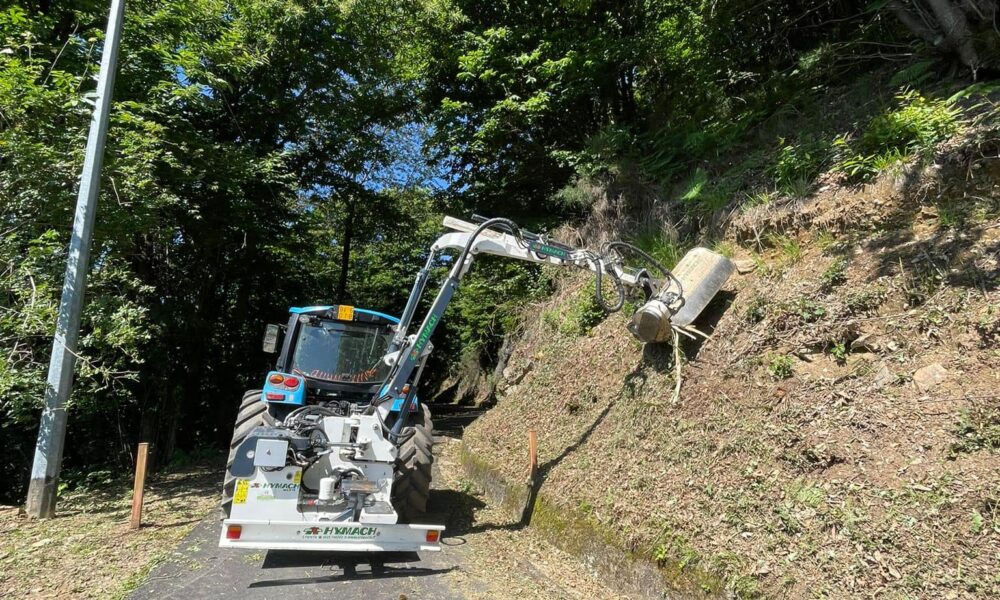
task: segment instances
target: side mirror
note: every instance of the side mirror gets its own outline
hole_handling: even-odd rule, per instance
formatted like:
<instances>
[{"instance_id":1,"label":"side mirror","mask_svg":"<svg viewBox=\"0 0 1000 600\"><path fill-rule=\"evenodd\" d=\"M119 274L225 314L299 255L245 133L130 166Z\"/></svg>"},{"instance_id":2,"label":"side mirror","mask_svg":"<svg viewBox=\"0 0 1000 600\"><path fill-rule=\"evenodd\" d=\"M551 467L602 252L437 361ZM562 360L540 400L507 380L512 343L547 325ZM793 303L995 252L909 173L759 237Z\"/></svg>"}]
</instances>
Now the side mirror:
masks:
<instances>
[{"instance_id":1,"label":"side mirror","mask_svg":"<svg viewBox=\"0 0 1000 600\"><path fill-rule=\"evenodd\" d=\"M280 325L269 324L266 328L263 343L263 352L270 354L276 353L277 351L280 332Z\"/></svg>"}]
</instances>

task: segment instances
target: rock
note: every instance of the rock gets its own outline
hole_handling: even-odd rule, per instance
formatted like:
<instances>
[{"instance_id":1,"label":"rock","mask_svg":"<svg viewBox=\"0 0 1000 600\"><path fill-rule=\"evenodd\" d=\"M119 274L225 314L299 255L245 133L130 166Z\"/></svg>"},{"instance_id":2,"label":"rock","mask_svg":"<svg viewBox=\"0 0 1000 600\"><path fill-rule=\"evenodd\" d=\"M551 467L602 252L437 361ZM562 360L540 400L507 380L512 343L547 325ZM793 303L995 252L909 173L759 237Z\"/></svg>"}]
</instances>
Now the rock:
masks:
<instances>
[{"instance_id":1,"label":"rock","mask_svg":"<svg viewBox=\"0 0 1000 600\"><path fill-rule=\"evenodd\" d=\"M915 371L913 375L914 382L921 391L925 391L947 380L949 373L940 363L933 363Z\"/></svg>"},{"instance_id":2,"label":"rock","mask_svg":"<svg viewBox=\"0 0 1000 600\"><path fill-rule=\"evenodd\" d=\"M890 385L896 381L896 375L891 372L887 366L884 363L877 372L874 377L873 384L879 389L883 388Z\"/></svg>"},{"instance_id":3,"label":"rock","mask_svg":"<svg viewBox=\"0 0 1000 600\"><path fill-rule=\"evenodd\" d=\"M879 350L879 346L872 338L874 337L870 334L864 334L851 342L850 349L853 352L876 352Z\"/></svg>"},{"instance_id":4,"label":"rock","mask_svg":"<svg viewBox=\"0 0 1000 600\"><path fill-rule=\"evenodd\" d=\"M528 360L524 365L519 368L514 368L513 364L504 369L502 375L503 379L513 386L519 384L523 379L533 368L534 364L534 360Z\"/></svg>"},{"instance_id":5,"label":"rock","mask_svg":"<svg viewBox=\"0 0 1000 600\"><path fill-rule=\"evenodd\" d=\"M755 261L747 259L748 260L739 260L735 261L735 265L738 273L743 274L749 273L755 271L757 268L757 264Z\"/></svg>"}]
</instances>

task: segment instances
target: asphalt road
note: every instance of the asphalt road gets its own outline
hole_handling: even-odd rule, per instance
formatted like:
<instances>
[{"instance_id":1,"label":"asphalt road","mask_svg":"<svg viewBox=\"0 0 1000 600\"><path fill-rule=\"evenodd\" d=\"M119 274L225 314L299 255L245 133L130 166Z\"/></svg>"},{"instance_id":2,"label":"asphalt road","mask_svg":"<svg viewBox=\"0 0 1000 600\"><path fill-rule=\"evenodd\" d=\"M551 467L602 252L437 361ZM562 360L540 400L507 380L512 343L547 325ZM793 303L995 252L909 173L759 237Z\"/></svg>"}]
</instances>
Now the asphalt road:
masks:
<instances>
[{"instance_id":1,"label":"asphalt road","mask_svg":"<svg viewBox=\"0 0 1000 600\"><path fill-rule=\"evenodd\" d=\"M441 478L436 476L428 512L428 522L445 523L448 528L442 540L443 552L346 555L342 553L330 553L220 549L216 546L221 526L215 513L198 525L165 562L155 567L146 580L129 598L136 600L187 600L210 599L255 600L286 598L306 600L311 598L416 600L421 599L449 600L466 598L470 582L465 576L462 592L455 590L456 578L448 576L461 566L467 555L463 534L473 519L470 512L483 505L481 501L461 492L437 486ZM467 413L435 420L437 427L446 437L457 437L464 425L478 415Z\"/></svg>"},{"instance_id":2,"label":"asphalt road","mask_svg":"<svg viewBox=\"0 0 1000 600\"><path fill-rule=\"evenodd\" d=\"M131 595L133 600L260 599L295 598L304 600L313 598L362 599L460 599L465 597L452 590L447 574L460 566L463 553L460 548L448 548L440 553L398 554L377 556L281 551L224 550L217 547L219 521L212 517L199 524L171 559L154 569L144 584Z\"/></svg>"}]
</instances>

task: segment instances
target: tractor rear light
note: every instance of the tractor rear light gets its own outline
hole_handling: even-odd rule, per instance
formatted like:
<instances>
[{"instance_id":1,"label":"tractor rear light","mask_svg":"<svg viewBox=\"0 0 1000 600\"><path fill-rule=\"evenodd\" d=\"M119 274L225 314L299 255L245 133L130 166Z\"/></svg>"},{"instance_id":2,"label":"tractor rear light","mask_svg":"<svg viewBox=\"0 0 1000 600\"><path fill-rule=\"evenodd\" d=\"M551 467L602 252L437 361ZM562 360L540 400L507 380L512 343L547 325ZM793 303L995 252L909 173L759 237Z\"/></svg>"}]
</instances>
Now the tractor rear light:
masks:
<instances>
[{"instance_id":1,"label":"tractor rear light","mask_svg":"<svg viewBox=\"0 0 1000 600\"><path fill-rule=\"evenodd\" d=\"M409 394L409 392L411 388L410 384L405 384L402 389L401 392L404 396Z\"/></svg>"},{"instance_id":2,"label":"tractor rear light","mask_svg":"<svg viewBox=\"0 0 1000 600\"><path fill-rule=\"evenodd\" d=\"M427 530L425 539L427 543L438 543L440 538L440 530Z\"/></svg>"},{"instance_id":3,"label":"tractor rear light","mask_svg":"<svg viewBox=\"0 0 1000 600\"><path fill-rule=\"evenodd\" d=\"M242 530L242 526L238 525L230 525L227 529L226 534L226 538L230 540L239 540L241 536Z\"/></svg>"},{"instance_id":4,"label":"tractor rear light","mask_svg":"<svg viewBox=\"0 0 1000 600\"><path fill-rule=\"evenodd\" d=\"M267 392L266 397L267 401L285 401L285 394Z\"/></svg>"},{"instance_id":5,"label":"tractor rear light","mask_svg":"<svg viewBox=\"0 0 1000 600\"><path fill-rule=\"evenodd\" d=\"M269 381L271 384L278 385L285 381L285 377L280 374L274 374L269 377Z\"/></svg>"},{"instance_id":6,"label":"tractor rear light","mask_svg":"<svg viewBox=\"0 0 1000 600\"><path fill-rule=\"evenodd\" d=\"M285 386L291 389L297 388L299 384L299 379L295 377L286 377L283 382Z\"/></svg>"}]
</instances>

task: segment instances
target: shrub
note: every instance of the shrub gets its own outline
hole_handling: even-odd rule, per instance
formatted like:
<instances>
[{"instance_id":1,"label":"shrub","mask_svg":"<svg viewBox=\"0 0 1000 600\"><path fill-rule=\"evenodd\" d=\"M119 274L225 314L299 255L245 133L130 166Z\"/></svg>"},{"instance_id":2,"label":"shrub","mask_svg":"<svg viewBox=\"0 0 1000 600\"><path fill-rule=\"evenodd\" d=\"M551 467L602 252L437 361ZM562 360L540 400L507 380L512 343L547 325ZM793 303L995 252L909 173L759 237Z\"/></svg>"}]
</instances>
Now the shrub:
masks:
<instances>
[{"instance_id":1,"label":"shrub","mask_svg":"<svg viewBox=\"0 0 1000 600\"><path fill-rule=\"evenodd\" d=\"M782 380L790 378L794 372L794 363L792 357L788 355L775 354L770 356L768 367L768 371L773 380Z\"/></svg>"},{"instance_id":2,"label":"shrub","mask_svg":"<svg viewBox=\"0 0 1000 600\"><path fill-rule=\"evenodd\" d=\"M837 363L842 365L847 362L848 348L844 341L837 341L828 347L828 351Z\"/></svg>"},{"instance_id":3,"label":"shrub","mask_svg":"<svg viewBox=\"0 0 1000 600\"><path fill-rule=\"evenodd\" d=\"M828 290L842 284L846 281L846 273L848 262L846 257L842 256L836 258L821 276L821 282L824 289Z\"/></svg>"},{"instance_id":4,"label":"shrub","mask_svg":"<svg viewBox=\"0 0 1000 600\"><path fill-rule=\"evenodd\" d=\"M834 149L841 157L835 169L855 179L864 180L903 161L914 152L925 152L960 129L959 112L950 100L927 99L914 90L898 95L899 107L877 116L870 121L856 144L852 145L848 137L839 137L834 142Z\"/></svg>"},{"instance_id":5,"label":"shrub","mask_svg":"<svg viewBox=\"0 0 1000 600\"><path fill-rule=\"evenodd\" d=\"M751 324L755 324L764 320L767 315L767 308L769 304L766 298L759 296L751 301L744 313L744 320Z\"/></svg>"},{"instance_id":6,"label":"shrub","mask_svg":"<svg viewBox=\"0 0 1000 600\"><path fill-rule=\"evenodd\" d=\"M830 155L830 149L828 145L816 140L806 140L798 144L787 144L783 139L778 141L782 144L775 162L770 169L770 175L774 178L777 185L783 192L796 196L801 196L806 194L815 179L822 171Z\"/></svg>"},{"instance_id":7,"label":"shrub","mask_svg":"<svg viewBox=\"0 0 1000 600\"><path fill-rule=\"evenodd\" d=\"M589 334L592 328L599 324L606 316L603 310L598 304L594 295L594 289L590 286L586 286L567 303L562 311L555 309L546 310L542 314L542 321L547 327L566 335L578 336Z\"/></svg>"},{"instance_id":8,"label":"shrub","mask_svg":"<svg viewBox=\"0 0 1000 600\"><path fill-rule=\"evenodd\" d=\"M906 154L927 149L958 131L958 110L945 100L931 99L925 98L917 92L911 90L897 97L901 106L876 117L871 121L861 138L861 152L882 155L892 153Z\"/></svg>"}]
</instances>

